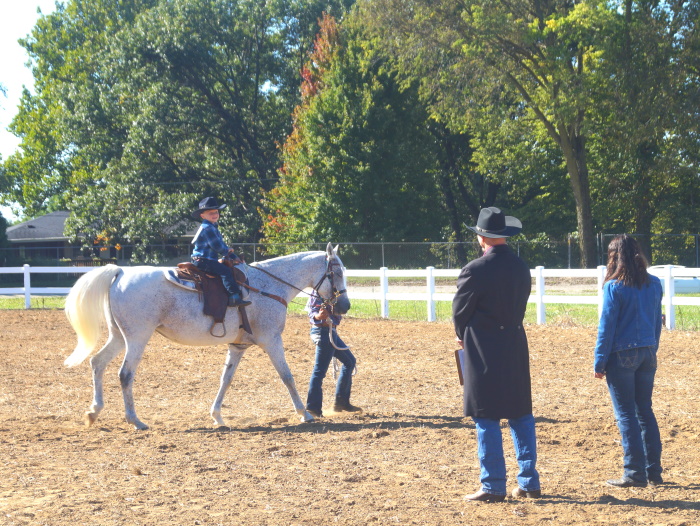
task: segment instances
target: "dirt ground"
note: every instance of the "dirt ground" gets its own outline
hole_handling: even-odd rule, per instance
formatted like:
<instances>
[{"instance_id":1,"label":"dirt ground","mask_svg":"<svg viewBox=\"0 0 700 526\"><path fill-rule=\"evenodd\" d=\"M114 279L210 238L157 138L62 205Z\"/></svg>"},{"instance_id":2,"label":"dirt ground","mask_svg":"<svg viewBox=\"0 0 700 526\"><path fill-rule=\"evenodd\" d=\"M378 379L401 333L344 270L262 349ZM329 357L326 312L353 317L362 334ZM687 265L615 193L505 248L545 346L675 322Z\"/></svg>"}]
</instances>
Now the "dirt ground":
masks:
<instances>
[{"instance_id":1,"label":"dirt ground","mask_svg":"<svg viewBox=\"0 0 700 526\"><path fill-rule=\"evenodd\" d=\"M605 384L592 378L592 350L596 332L591 328L529 326L535 413L538 424L539 462L544 498L484 505L465 502L463 496L478 489L479 473L473 424L461 416L461 394L454 361L452 328L449 324L346 319L339 331L358 358L352 401L366 410L362 415L332 415L313 423L300 424L286 390L263 352L253 346L242 361L222 411L230 427L213 429L208 412L216 392L226 347L181 347L157 335L151 342L136 378L135 395L138 414L152 429L138 433L125 423L115 360L106 371L105 408L94 427L84 427L83 416L92 396L89 365L66 369L61 363L74 347L74 337L62 311L29 311L0 311L0 337L3 353L0 368L0 520L1 525L251 525L400 524L445 525L688 525L700 524L700 424L698 333L663 332L654 402L662 434L666 485L657 488L619 489L606 486L604 480L621 475L621 448ZM303 397L314 359L305 318L290 316L285 333L288 360ZM509 433L503 429L511 488L516 477ZM334 381L330 375L325 384L326 401L332 401Z\"/></svg>"}]
</instances>

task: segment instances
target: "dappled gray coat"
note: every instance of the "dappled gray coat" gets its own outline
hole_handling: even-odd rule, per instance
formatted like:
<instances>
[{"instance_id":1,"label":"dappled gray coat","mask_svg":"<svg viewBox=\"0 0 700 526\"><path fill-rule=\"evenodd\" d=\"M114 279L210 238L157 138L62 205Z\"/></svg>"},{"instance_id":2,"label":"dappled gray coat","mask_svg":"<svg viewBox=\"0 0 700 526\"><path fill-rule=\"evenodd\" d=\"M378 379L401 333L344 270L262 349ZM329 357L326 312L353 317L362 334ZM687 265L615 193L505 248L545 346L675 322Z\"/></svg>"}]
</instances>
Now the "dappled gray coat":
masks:
<instances>
[{"instance_id":1,"label":"dappled gray coat","mask_svg":"<svg viewBox=\"0 0 700 526\"><path fill-rule=\"evenodd\" d=\"M464 416L500 419L516 418L532 413L532 405L528 347L523 321L527 302L531 288L530 268L506 245L497 245L480 258L472 261L462 269L457 282L457 292L453 301L453 320L457 336L463 341L465 352L463 368L464 378Z\"/></svg>"}]
</instances>

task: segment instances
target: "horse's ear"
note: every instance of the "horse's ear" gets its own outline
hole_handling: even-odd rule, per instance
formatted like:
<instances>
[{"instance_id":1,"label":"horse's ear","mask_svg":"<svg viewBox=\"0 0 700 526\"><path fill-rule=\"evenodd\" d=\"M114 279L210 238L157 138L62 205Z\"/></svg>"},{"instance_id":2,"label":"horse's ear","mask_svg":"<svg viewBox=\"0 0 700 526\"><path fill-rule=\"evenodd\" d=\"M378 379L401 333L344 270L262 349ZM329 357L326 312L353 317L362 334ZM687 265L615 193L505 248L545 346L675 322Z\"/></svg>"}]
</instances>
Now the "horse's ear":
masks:
<instances>
[{"instance_id":1,"label":"horse's ear","mask_svg":"<svg viewBox=\"0 0 700 526\"><path fill-rule=\"evenodd\" d=\"M340 245L336 245L336 246L333 250L335 255L337 255L338 254L339 246Z\"/></svg>"},{"instance_id":2,"label":"horse's ear","mask_svg":"<svg viewBox=\"0 0 700 526\"><path fill-rule=\"evenodd\" d=\"M327 245L326 250L327 256L330 258L334 257L334 255L335 255L333 250L332 243L329 242Z\"/></svg>"}]
</instances>

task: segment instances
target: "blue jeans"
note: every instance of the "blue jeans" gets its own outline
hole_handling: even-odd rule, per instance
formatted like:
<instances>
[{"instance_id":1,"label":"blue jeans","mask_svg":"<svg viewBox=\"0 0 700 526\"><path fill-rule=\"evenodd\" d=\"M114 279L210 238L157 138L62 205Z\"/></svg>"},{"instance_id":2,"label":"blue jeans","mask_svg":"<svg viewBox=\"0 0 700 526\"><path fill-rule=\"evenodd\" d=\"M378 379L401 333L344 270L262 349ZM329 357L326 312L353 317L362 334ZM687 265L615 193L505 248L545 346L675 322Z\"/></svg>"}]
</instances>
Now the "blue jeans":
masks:
<instances>
[{"instance_id":1,"label":"blue jeans","mask_svg":"<svg viewBox=\"0 0 700 526\"><path fill-rule=\"evenodd\" d=\"M221 276L223 284L229 296L240 293L240 289L233 275L233 271L227 266L215 260L204 258L196 260L193 259L193 264L199 269L209 274L217 275Z\"/></svg>"},{"instance_id":2,"label":"blue jeans","mask_svg":"<svg viewBox=\"0 0 700 526\"><path fill-rule=\"evenodd\" d=\"M322 383L334 355L342 365L336 387L336 400L342 403L348 403L350 398L352 383L352 375L356 362L354 355L348 350L335 350L330 341L330 329L326 326L313 326L310 331L311 339L316 345L315 362L309 385L306 408L321 414L323 397ZM334 330L334 341L337 347L344 348L346 346Z\"/></svg>"},{"instance_id":3,"label":"blue jeans","mask_svg":"<svg viewBox=\"0 0 700 526\"><path fill-rule=\"evenodd\" d=\"M488 493L496 495L506 495L506 470L500 424L499 420L473 417L476 426L479 458L481 467L481 480L482 490ZM519 472L517 478L518 486L525 491L534 491L540 489L540 481L536 466L537 455L536 446L535 419L531 413L522 417L508 420L514 445L516 457L519 467Z\"/></svg>"},{"instance_id":4,"label":"blue jeans","mask_svg":"<svg viewBox=\"0 0 700 526\"><path fill-rule=\"evenodd\" d=\"M639 347L611 353L606 369L606 378L618 427L620 432L624 456L624 478L644 483L649 479L659 479L662 471L661 462L661 452L662 448L658 425L652 407L652 394L657 362L655 347Z\"/></svg>"}]
</instances>

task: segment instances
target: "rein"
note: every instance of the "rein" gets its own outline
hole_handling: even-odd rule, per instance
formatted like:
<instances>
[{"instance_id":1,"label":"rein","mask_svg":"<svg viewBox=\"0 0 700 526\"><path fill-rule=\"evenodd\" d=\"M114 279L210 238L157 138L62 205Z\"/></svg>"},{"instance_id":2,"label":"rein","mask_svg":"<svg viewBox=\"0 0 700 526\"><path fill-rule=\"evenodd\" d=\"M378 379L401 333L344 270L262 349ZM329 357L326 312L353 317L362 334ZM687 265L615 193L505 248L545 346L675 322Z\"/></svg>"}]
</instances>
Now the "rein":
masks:
<instances>
[{"instance_id":1,"label":"rein","mask_svg":"<svg viewBox=\"0 0 700 526\"><path fill-rule=\"evenodd\" d=\"M269 293L256 288L249 285L240 281L236 281L239 285L251 291L278 301L286 307L288 306L288 302L283 298L275 294Z\"/></svg>"},{"instance_id":2,"label":"rein","mask_svg":"<svg viewBox=\"0 0 700 526\"><path fill-rule=\"evenodd\" d=\"M338 290L333 283L333 277L335 273L333 269L334 265L338 265L334 261L330 260L327 263L326 271L313 288L324 304L332 308L337 301L337 298L344 293L346 293L346 289ZM286 285L306 295L311 296L311 294L300 288L288 282L268 271L257 266L248 265L248 268L252 268L264 273L281 283ZM319 289L326 279L328 279L331 285L332 297L326 299L320 294ZM275 299L279 301L282 299L277 296L259 291L249 286L245 286L249 289ZM286 307L286 303L283 299L282 301Z\"/></svg>"},{"instance_id":3,"label":"rein","mask_svg":"<svg viewBox=\"0 0 700 526\"><path fill-rule=\"evenodd\" d=\"M282 279L268 271L262 268L256 266L248 265L248 269L249 268L255 269L266 274L271 277L277 281L290 287L298 291L303 293L308 294L308 293L296 286Z\"/></svg>"}]
</instances>

